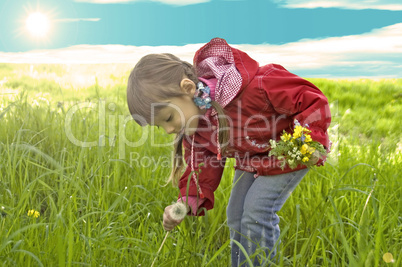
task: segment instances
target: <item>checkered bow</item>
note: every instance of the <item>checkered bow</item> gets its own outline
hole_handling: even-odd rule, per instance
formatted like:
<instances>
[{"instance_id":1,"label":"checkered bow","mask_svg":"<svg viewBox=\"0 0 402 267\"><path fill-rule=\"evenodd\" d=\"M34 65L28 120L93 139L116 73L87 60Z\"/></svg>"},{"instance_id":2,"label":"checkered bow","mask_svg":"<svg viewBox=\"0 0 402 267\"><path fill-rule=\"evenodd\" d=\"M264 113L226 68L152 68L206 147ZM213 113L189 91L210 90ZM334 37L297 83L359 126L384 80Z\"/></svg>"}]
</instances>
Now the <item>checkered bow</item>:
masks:
<instances>
[{"instance_id":1,"label":"checkered bow","mask_svg":"<svg viewBox=\"0 0 402 267\"><path fill-rule=\"evenodd\" d=\"M241 89L242 81L241 75L236 68L233 54L231 48L224 39L215 38L198 50L194 57L194 65L198 76L206 79L215 77L217 80L215 91L215 101L219 103L223 108L232 101ZM215 115L217 111L213 110L211 115Z\"/></svg>"}]
</instances>

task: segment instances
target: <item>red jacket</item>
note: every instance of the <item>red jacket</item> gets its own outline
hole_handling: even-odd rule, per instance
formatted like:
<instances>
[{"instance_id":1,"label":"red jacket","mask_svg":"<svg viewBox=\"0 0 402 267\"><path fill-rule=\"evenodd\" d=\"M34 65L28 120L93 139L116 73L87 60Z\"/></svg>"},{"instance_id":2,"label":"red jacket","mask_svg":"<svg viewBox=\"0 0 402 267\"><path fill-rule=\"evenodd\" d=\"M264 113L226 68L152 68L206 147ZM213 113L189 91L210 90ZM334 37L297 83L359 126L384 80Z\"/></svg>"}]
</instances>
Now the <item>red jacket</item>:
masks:
<instances>
[{"instance_id":1,"label":"red jacket","mask_svg":"<svg viewBox=\"0 0 402 267\"><path fill-rule=\"evenodd\" d=\"M260 67L258 63L243 52L230 46L222 39L216 38L198 50L194 58L194 65L197 69L199 63L207 57L217 44L226 48L232 54L235 66L241 77L241 87L233 99L224 108L230 124L230 142L221 160L217 160L217 128L216 115L212 116L210 110L200 121L192 143L193 136L185 136L183 142L187 167L179 183L180 192L181 196L196 196L199 192L195 181L191 177L191 157L193 157L194 169L197 173L199 186L206 200L201 206L207 209L213 208L214 200L214 193L220 182L225 163L225 158L236 158L236 169L255 172L255 177L262 175L273 175L290 172L306 168L304 165L294 169L286 168L282 170L276 158L268 156L270 139L279 140L283 130L291 132L293 128L295 118L303 125L308 123L312 139L319 142L329 149L329 142L327 131L331 121L331 116L327 98L323 94L315 85L289 72L280 65L270 64ZM201 77L213 82L214 78L210 73ZM221 87L225 82L225 76L217 77ZM318 161L318 165L322 165L325 159Z\"/></svg>"}]
</instances>

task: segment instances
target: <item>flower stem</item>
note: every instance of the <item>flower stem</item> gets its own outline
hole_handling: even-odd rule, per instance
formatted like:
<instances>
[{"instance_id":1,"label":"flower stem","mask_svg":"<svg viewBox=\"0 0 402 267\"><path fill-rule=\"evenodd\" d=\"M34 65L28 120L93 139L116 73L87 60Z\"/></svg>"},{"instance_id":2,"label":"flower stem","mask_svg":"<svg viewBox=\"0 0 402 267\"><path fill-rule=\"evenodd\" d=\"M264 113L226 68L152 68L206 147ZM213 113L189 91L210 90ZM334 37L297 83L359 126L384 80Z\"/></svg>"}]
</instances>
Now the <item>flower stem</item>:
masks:
<instances>
[{"instance_id":1,"label":"flower stem","mask_svg":"<svg viewBox=\"0 0 402 267\"><path fill-rule=\"evenodd\" d=\"M160 247L157 253L157 254L154 259L152 263L151 267L153 267L160 252L170 232L171 231L168 231L165 236L163 242L162 242Z\"/></svg>"}]
</instances>

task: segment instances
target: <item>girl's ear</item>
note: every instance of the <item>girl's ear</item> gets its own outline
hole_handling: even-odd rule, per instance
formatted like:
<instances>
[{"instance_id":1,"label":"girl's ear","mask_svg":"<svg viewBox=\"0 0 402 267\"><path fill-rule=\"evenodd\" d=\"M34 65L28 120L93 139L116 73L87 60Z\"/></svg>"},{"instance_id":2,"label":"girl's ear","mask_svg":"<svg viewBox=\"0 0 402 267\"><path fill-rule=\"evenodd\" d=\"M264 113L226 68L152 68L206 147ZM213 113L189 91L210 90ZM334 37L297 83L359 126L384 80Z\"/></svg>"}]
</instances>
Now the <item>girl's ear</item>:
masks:
<instances>
[{"instance_id":1,"label":"girl's ear","mask_svg":"<svg viewBox=\"0 0 402 267\"><path fill-rule=\"evenodd\" d=\"M192 97L195 93L196 89L196 86L194 82L187 78L184 78L180 83L181 90L188 94Z\"/></svg>"}]
</instances>

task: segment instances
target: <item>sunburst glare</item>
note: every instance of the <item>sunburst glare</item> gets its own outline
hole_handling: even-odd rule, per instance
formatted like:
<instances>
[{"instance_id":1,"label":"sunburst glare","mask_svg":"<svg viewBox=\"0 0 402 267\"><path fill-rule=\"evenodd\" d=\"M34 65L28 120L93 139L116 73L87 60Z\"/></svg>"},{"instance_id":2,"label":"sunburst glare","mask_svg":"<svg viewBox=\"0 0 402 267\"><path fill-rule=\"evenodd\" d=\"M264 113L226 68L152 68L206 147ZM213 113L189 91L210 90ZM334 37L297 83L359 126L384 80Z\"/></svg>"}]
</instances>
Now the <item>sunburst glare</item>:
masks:
<instances>
[{"instance_id":1,"label":"sunburst glare","mask_svg":"<svg viewBox=\"0 0 402 267\"><path fill-rule=\"evenodd\" d=\"M31 13L26 20L26 27L28 31L32 36L37 37L45 37L48 33L50 29L50 21L47 16L42 13L38 12L34 12L36 13Z\"/></svg>"}]
</instances>

